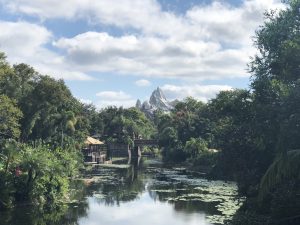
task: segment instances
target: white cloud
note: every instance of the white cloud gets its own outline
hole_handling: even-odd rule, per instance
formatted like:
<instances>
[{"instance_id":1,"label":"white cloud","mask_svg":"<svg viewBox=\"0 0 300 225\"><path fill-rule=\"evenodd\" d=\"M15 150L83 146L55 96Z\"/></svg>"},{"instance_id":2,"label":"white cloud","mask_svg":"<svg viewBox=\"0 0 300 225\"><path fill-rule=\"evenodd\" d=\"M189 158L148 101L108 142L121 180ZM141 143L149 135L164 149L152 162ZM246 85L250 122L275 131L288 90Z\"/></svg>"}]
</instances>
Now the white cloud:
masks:
<instances>
[{"instance_id":1,"label":"white cloud","mask_svg":"<svg viewBox=\"0 0 300 225\"><path fill-rule=\"evenodd\" d=\"M30 56L39 49L41 51L44 50L39 47L45 44L51 39L52 35L46 28L36 25L25 22L8 22L0 21L0 31L1 29L0 38L0 44L1 48L9 52L13 55L17 55L21 54L24 56Z\"/></svg>"},{"instance_id":2,"label":"white cloud","mask_svg":"<svg viewBox=\"0 0 300 225\"><path fill-rule=\"evenodd\" d=\"M128 94L122 91L103 91L96 94L96 96L100 98L97 100L96 105L99 108L104 108L108 106L115 106L119 107L122 106L126 108L131 107L135 105L136 100L134 99Z\"/></svg>"},{"instance_id":3,"label":"white cloud","mask_svg":"<svg viewBox=\"0 0 300 225\"><path fill-rule=\"evenodd\" d=\"M172 12L168 11L163 11L157 0L116 0L114 1L100 0L95 1L91 0L45 0L41 1L23 0L0 0L11 12L20 13L37 16L43 19L59 18L74 19L85 19L91 21L96 24L112 25L117 27L126 28L130 27L141 31L145 34L156 34L174 38L182 38L191 37L196 39L216 37L220 40L227 41L239 39L243 36L248 36L249 32L257 27L262 21L262 15L265 9L276 8L282 8L281 0L245 0L240 7L234 7L220 1L214 1L210 4L204 5L202 4L196 5L191 9L187 11L185 15L179 16Z\"/></svg>"},{"instance_id":4,"label":"white cloud","mask_svg":"<svg viewBox=\"0 0 300 225\"><path fill-rule=\"evenodd\" d=\"M22 13L36 16L42 19L61 18L70 19L85 19L93 23L100 24L111 25L123 28L131 27L139 30L143 30L144 33L154 33L164 35L174 33L179 28L181 29L181 33L186 33L188 30L184 27L187 25L185 21L174 14L170 12L163 12L157 0L114 0L116 1L99 0L95 1L91 0L45 0L41 1L23 0L0 0L5 5L8 10L15 13Z\"/></svg>"},{"instance_id":5,"label":"white cloud","mask_svg":"<svg viewBox=\"0 0 300 225\"><path fill-rule=\"evenodd\" d=\"M15 12L20 12L29 15L37 16L44 19L53 18L66 18L70 19L73 18L79 14L82 6L86 5L89 1L75 0L63 0L65 1L57 0L45 0L41 1L35 0L0 0L10 11Z\"/></svg>"},{"instance_id":6,"label":"white cloud","mask_svg":"<svg viewBox=\"0 0 300 225\"><path fill-rule=\"evenodd\" d=\"M111 71L123 74L129 74L142 75L150 77L165 77L187 79L191 78L196 79L219 79L231 77L240 77L247 76L245 69L248 61L248 54L252 49L245 49L241 50L235 49L222 49L221 45L217 43L206 41L180 40L165 39L154 37L143 37L131 35L116 37L111 36L106 33L89 32L78 35L73 38L62 38L53 44L57 47L67 51L65 58L67 62L80 70L87 72L92 71L98 71L102 72Z\"/></svg>"},{"instance_id":7,"label":"white cloud","mask_svg":"<svg viewBox=\"0 0 300 225\"><path fill-rule=\"evenodd\" d=\"M63 57L47 49L45 46L48 43L53 39L52 33L44 27L42 26L21 21L19 22L12 22L0 21L0 51L4 51L8 57L8 61L12 63L27 63L34 67L37 71L41 73L50 75L56 78L72 79L77 80L84 80L91 79L89 76L82 72L73 70L70 66L65 63Z\"/></svg>"},{"instance_id":8,"label":"white cloud","mask_svg":"<svg viewBox=\"0 0 300 225\"><path fill-rule=\"evenodd\" d=\"M52 42L55 47L61 50L59 55L43 47L47 43L54 38L46 32L36 35L43 37L35 42L34 50L29 51L31 62L43 71L58 73L61 71L61 76L71 79L90 79L86 74L90 72L113 72L121 74L131 74L144 77L162 77L199 80L212 79L223 79L249 76L245 70L250 56L254 55L251 38L255 30L263 22L263 13L266 9L283 7L279 0L246 0L239 6L232 6L220 1L214 1L210 4L198 4L191 8L181 15L177 15L170 11L163 11L157 0L118 0L114 1L100 0L95 1L89 0L45 0L41 1L23 0L0 0L3 5L11 12L36 16L43 20L58 18L72 20L83 19L97 25L103 24L108 27L113 26L125 31L119 36L113 36L105 32L87 32L68 38L63 37ZM12 51L18 48L11 46L7 48L13 58L18 54ZM134 31L132 35L125 34L128 28ZM43 53L33 56L32 52L38 50ZM30 37L39 32L32 32L28 30ZM19 58L27 57L22 54Z\"/></svg>"},{"instance_id":9,"label":"white cloud","mask_svg":"<svg viewBox=\"0 0 300 225\"><path fill-rule=\"evenodd\" d=\"M241 7L234 7L228 4L217 1L213 1L212 4L204 6L196 6L191 9L187 12L186 17L192 22L190 23L196 24L201 27L206 31L207 38L211 40L215 40L219 42L223 42L234 43L240 45L247 45L251 44L251 38L254 34L254 32L262 23L265 10L276 9L276 8L281 9L283 8L283 4L278 0L245 0Z\"/></svg>"},{"instance_id":10,"label":"white cloud","mask_svg":"<svg viewBox=\"0 0 300 225\"><path fill-rule=\"evenodd\" d=\"M142 80L138 80L134 83L138 86L141 87L151 86L151 82L145 79L140 79Z\"/></svg>"},{"instance_id":11,"label":"white cloud","mask_svg":"<svg viewBox=\"0 0 300 225\"><path fill-rule=\"evenodd\" d=\"M204 102L206 102L210 99L214 98L220 91L228 90L232 90L232 87L231 87L227 85L201 85L197 84L189 85L184 85L182 86L172 85L167 84L161 87L165 94L167 98L168 99L172 100L176 99L181 100L185 99L187 97L193 97Z\"/></svg>"}]
</instances>

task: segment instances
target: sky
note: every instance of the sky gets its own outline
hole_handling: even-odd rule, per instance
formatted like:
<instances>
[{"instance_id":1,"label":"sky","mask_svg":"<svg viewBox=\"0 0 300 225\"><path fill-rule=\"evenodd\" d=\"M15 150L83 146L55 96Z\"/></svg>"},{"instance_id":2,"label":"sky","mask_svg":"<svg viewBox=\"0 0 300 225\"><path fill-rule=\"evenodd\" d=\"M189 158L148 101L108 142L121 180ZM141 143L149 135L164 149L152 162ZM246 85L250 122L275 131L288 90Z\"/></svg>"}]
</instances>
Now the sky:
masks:
<instances>
[{"instance_id":1,"label":"sky","mask_svg":"<svg viewBox=\"0 0 300 225\"><path fill-rule=\"evenodd\" d=\"M284 8L280 0L225 0L221 1L201 0L0 0L0 50L6 53L7 59L11 64L20 63L26 63L32 66L42 74L46 74L58 79L63 79L74 95L82 102L95 104L99 109L111 105L127 107L134 106L137 99L147 100L154 89L160 86L169 100L182 99L191 96L205 102L214 97L220 90L229 90L233 88L248 88L250 75L247 71L247 64L256 52L253 42L253 38L258 27L263 24L263 15L266 10Z\"/></svg>"}]
</instances>

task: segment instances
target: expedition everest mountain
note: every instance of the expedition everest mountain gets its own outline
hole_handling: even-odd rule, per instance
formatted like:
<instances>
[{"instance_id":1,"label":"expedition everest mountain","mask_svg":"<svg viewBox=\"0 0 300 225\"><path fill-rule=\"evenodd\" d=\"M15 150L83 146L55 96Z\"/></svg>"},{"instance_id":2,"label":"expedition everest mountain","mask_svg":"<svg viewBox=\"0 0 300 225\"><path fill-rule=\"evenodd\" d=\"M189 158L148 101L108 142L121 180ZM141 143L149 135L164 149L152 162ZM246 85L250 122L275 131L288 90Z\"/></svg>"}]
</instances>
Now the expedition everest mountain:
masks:
<instances>
[{"instance_id":1,"label":"expedition everest mountain","mask_svg":"<svg viewBox=\"0 0 300 225\"><path fill-rule=\"evenodd\" d=\"M168 101L165 96L161 88L158 87L156 90L154 90L151 96L149 101L144 101L143 103L138 99L136 103L136 107L138 108L148 116L151 118L156 110L160 110L164 112L170 112L173 108L177 101L176 100L172 102Z\"/></svg>"}]
</instances>

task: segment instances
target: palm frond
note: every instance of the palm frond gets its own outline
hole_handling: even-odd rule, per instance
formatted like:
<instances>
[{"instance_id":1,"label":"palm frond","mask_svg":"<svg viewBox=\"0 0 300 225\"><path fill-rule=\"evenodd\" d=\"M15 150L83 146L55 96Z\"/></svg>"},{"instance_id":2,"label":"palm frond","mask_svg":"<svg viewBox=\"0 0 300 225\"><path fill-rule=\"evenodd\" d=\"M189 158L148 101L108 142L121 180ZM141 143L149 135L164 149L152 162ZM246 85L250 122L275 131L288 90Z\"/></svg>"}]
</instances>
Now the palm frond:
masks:
<instances>
[{"instance_id":1,"label":"palm frond","mask_svg":"<svg viewBox=\"0 0 300 225\"><path fill-rule=\"evenodd\" d=\"M291 150L286 153L281 155L275 159L273 163L270 166L263 177L262 177L260 185L260 197L262 198L276 185L288 179L295 179L299 178L300 172L300 150Z\"/></svg>"}]
</instances>

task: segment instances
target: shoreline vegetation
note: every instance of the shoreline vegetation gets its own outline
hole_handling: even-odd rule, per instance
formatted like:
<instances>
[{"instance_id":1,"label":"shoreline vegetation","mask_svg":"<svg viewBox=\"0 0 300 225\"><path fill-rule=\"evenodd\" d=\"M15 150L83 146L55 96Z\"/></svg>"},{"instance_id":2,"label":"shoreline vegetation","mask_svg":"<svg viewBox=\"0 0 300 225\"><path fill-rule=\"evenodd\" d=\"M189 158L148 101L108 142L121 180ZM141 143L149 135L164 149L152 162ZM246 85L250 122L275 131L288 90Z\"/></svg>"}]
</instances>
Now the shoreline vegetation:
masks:
<instances>
[{"instance_id":1,"label":"shoreline vegetation","mask_svg":"<svg viewBox=\"0 0 300 225\"><path fill-rule=\"evenodd\" d=\"M248 69L251 76L249 89L238 89L221 92L206 104L191 97L177 103L171 112L167 113L157 110L151 120L137 108L108 107L99 111L92 105L83 104L73 96L63 80L56 80L48 76L40 74L27 64L8 65L4 52L0 54L0 211L25 202L46 208L68 199L70 180L78 175L83 167L81 148L87 135L100 135L102 141L132 144L132 133L138 134L145 138L158 139L160 150L148 148L146 152L160 154L164 162L179 163L201 170L205 169L205 173L211 178L237 181L239 193L247 198L239 210L227 224L232 225L274 225L299 224L300 218L300 102L300 0L287 1L287 8L278 12L273 11L265 14L265 22L257 31L253 42L259 52L249 62Z\"/></svg>"}]
</instances>

